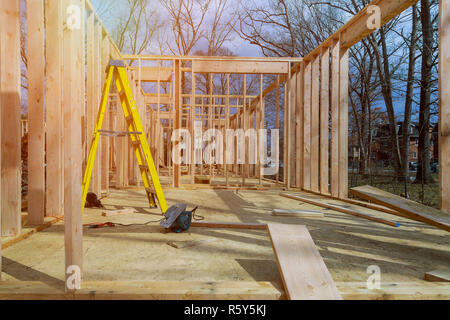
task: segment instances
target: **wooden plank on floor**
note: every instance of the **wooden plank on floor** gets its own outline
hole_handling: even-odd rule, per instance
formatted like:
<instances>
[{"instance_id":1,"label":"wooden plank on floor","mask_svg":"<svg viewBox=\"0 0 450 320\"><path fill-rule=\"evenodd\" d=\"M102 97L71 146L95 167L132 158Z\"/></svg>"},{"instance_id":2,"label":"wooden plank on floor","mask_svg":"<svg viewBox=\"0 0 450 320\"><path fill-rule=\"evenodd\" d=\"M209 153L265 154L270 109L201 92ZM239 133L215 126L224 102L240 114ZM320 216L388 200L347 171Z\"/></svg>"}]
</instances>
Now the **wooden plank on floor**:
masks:
<instances>
[{"instance_id":1,"label":"wooden plank on floor","mask_svg":"<svg viewBox=\"0 0 450 320\"><path fill-rule=\"evenodd\" d=\"M46 126L46 143L47 147L46 154L47 158L46 177L46 216L53 217L61 216L63 213L63 153L62 84L62 54L63 34L62 11L62 1L45 1L46 48L53 48L45 51L46 57Z\"/></svg>"},{"instance_id":2,"label":"wooden plank on floor","mask_svg":"<svg viewBox=\"0 0 450 320\"><path fill-rule=\"evenodd\" d=\"M66 294L63 289L41 282L15 282L0 282L0 300L185 300L286 300L285 288L273 282L238 281L205 282L199 281L137 281L85 282L81 290L74 294ZM345 300L447 300L450 295L450 286L446 283L428 283L423 281L415 283L383 283L381 289L369 290L365 282L338 282L337 287Z\"/></svg>"},{"instance_id":3,"label":"wooden plank on floor","mask_svg":"<svg viewBox=\"0 0 450 320\"><path fill-rule=\"evenodd\" d=\"M1 128L2 132L1 137L1 162L2 166L1 171L1 206L2 222L1 231L2 236L13 236L21 233L21 228L21 112L21 74L20 63L21 59L20 48L21 44L20 19L20 1L14 0L2 0L0 3L0 33L2 45L6 54L1 54L1 73L0 77L1 99L1 119L2 123Z\"/></svg>"},{"instance_id":4,"label":"wooden plank on floor","mask_svg":"<svg viewBox=\"0 0 450 320\"><path fill-rule=\"evenodd\" d=\"M268 230L287 295L290 300L341 300L342 298L308 230L305 226L296 225L268 224Z\"/></svg>"},{"instance_id":5,"label":"wooden plank on floor","mask_svg":"<svg viewBox=\"0 0 450 320\"><path fill-rule=\"evenodd\" d=\"M37 226L44 222L45 179L45 128L44 105L45 98L44 59L44 0L26 0L27 12L34 12L27 17L27 58L28 80L28 124L29 128L28 135L28 224Z\"/></svg>"},{"instance_id":6,"label":"wooden plank on floor","mask_svg":"<svg viewBox=\"0 0 450 320\"><path fill-rule=\"evenodd\" d=\"M447 231L450 231L450 214L441 211L392 194L370 186L360 186L362 187L352 188L350 192L354 195L378 204L392 209L407 215L410 219L432 225Z\"/></svg>"},{"instance_id":7,"label":"wooden plank on floor","mask_svg":"<svg viewBox=\"0 0 450 320\"><path fill-rule=\"evenodd\" d=\"M443 270L437 270L425 273L425 280L431 282L450 282L450 269L445 269Z\"/></svg>"},{"instance_id":8,"label":"wooden plank on floor","mask_svg":"<svg viewBox=\"0 0 450 320\"><path fill-rule=\"evenodd\" d=\"M297 195L289 194L279 194L283 197L311 204L320 207L325 208L344 213L362 218L394 227L399 227L399 223L388 221L384 219L374 217L366 214L357 210L350 209L344 208L346 207L326 203L322 200L315 200Z\"/></svg>"},{"instance_id":9,"label":"wooden plank on floor","mask_svg":"<svg viewBox=\"0 0 450 320\"><path fill-rule=\"evenodd\" d=\"M272 211L272 215L276 216L291 217L305 217L322 218L325 216L323 212L307 210L289 210L279 209L275 209Z\"/></svg>"},{"instance_id":10,"label":"wooden plank on floor","mask_svg":"<svg viewBox=\"0 0 450 320\"><path fill-rule=\"evenodd\" d=\"M345 300L448 300L450 296L450 286L446 283L428 283L422 280L421 282L391 283L382 282L381 289L377 289L371 290L367 288L367 282L357 282L337 283L338 288L342 294Z\"/></svg>"}]
</instances>

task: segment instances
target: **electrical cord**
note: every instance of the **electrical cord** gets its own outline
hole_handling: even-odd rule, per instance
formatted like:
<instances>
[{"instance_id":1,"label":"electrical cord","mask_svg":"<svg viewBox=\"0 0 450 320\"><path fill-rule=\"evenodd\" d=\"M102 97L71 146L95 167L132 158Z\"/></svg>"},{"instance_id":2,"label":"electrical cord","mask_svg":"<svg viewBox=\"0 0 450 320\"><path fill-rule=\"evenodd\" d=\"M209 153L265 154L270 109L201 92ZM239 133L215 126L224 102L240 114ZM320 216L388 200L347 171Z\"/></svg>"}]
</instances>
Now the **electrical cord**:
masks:
<instances>
[{"instance_id":1,"label":"electrical cord","mask_svg":"<svg viewBox=\"0 0 450 320\"><path fill-rule=\"evenodd\" d=\"M97 223L89 224L84 225L84 227L93 228L98 228L99 225L102 225L112 227L120 226L123 227L146 226L155 223L160 223L166 219L167 218L162 218L162 219L155 221L149 221L145 223L139 224L127 224L115 223L109 222L101 224ZM191 211L193 215L193 220L198 221L202 221L206 218L200 215L196 214L198 207L196 207Z\"/></svg>"}]
</instances>

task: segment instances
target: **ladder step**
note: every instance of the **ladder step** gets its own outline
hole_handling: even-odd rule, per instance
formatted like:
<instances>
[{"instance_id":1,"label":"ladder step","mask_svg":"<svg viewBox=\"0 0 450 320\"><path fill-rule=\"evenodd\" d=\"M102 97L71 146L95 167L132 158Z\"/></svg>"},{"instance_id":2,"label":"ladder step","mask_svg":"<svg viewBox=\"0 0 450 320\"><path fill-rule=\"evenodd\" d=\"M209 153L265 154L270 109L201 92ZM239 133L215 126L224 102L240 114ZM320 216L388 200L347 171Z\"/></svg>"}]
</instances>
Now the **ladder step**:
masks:
<instances>
[{"instance_id":1,"label":"ladder step","mask_svg":"<svg viewBox=\"0 0 450 320\"><path fill-rule=\"evenodd\" d=\"M141 144L140 140L135 140L137 141L132 141L132 145L135 146L140 146Z\"/></svg>"},{"instance_id":2,"label":"ladder step","mask_svg":"<svg viewBox=\"0 0 450 320\"><path fill-rule=\"evenodd\" d=\"M147 193L151 194L156 195L156 191L152 188L147 188L145 189Z\"/></svg>"},{"instance_id":3,"label":"ladder step","mask_svg":"<svg viewBox=\"0 0 450 320\"><path fill-rule=\"evenodd\" d=\"M133 122L134 120L132 116L131 115L125 118L127 122Z\"/></svg>"},{"instance_id":4,"label":"ladder step","mask_svg":"<svg viewBox=\"0 0 450 320\"><path fill-rule=\"evenodd\" d=\"M120 131L115 131L103 130L99 130L100 135L104 136L115 137L120 137L132 135L141 135L142 133L143 132L138 132Z\"/></svg>"},{"instance_id":5,"label":"ladder step","mask_svg":"<svg viewBox=\"0 0 450 320\"><path fill-rule=\"evenodd\" d=\"M139 168L143 170L149 170L149 167L146 165L140 165Z\"/></svg>"}]
</instances>

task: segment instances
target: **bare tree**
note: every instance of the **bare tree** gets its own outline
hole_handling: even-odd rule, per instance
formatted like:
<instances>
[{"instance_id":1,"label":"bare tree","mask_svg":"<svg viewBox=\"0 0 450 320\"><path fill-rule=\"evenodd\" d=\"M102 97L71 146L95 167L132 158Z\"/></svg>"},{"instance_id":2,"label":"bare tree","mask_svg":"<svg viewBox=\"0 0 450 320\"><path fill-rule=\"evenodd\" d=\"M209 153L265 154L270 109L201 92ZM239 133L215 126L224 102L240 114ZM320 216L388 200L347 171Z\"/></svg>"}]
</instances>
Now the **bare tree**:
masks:
<instances>
[{"instance_id":1,"label":"bare tree","mask_svg":"<svg viewBox=\"0 0 450 320\"><path fill-rule=\"evenodd\" d=\"M165 36L166 39L165 44L172 54L177 55L189 55L195 46L204 35L203 27L211 0L161 0L161 3L167 11L169 18L168 26L172 33L173 42Z\"/></svg>"}]
</instances>

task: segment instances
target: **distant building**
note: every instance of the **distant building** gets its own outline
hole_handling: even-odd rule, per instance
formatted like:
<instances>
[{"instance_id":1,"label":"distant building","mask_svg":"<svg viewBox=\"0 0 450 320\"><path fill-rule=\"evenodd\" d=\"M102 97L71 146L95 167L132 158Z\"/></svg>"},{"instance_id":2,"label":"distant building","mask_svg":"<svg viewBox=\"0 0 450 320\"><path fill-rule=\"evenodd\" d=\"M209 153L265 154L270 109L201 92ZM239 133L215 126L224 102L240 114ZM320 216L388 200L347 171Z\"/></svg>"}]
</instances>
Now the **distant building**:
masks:
<instances>
[{"instance_id":1,"label":"distant building","mask_svg":"<svg viewBox=\"0 0 450 320\"><path fill-rule=\"evenodd\" d=\"M375 128L373 134L372 157L373 160L393 160L393 143L390 132L390 126L386 123ZM410 149L409 162L417 162L419 158L419 125L413 122L410 126ZM436 138L434 133L436 125L432 125L430 128L430 161L433 162L437 161L438 154L435 149L436 142ZM403 146L403 122L397 122L396 128L400 146Z\"/></svg>"}]
</instances>

